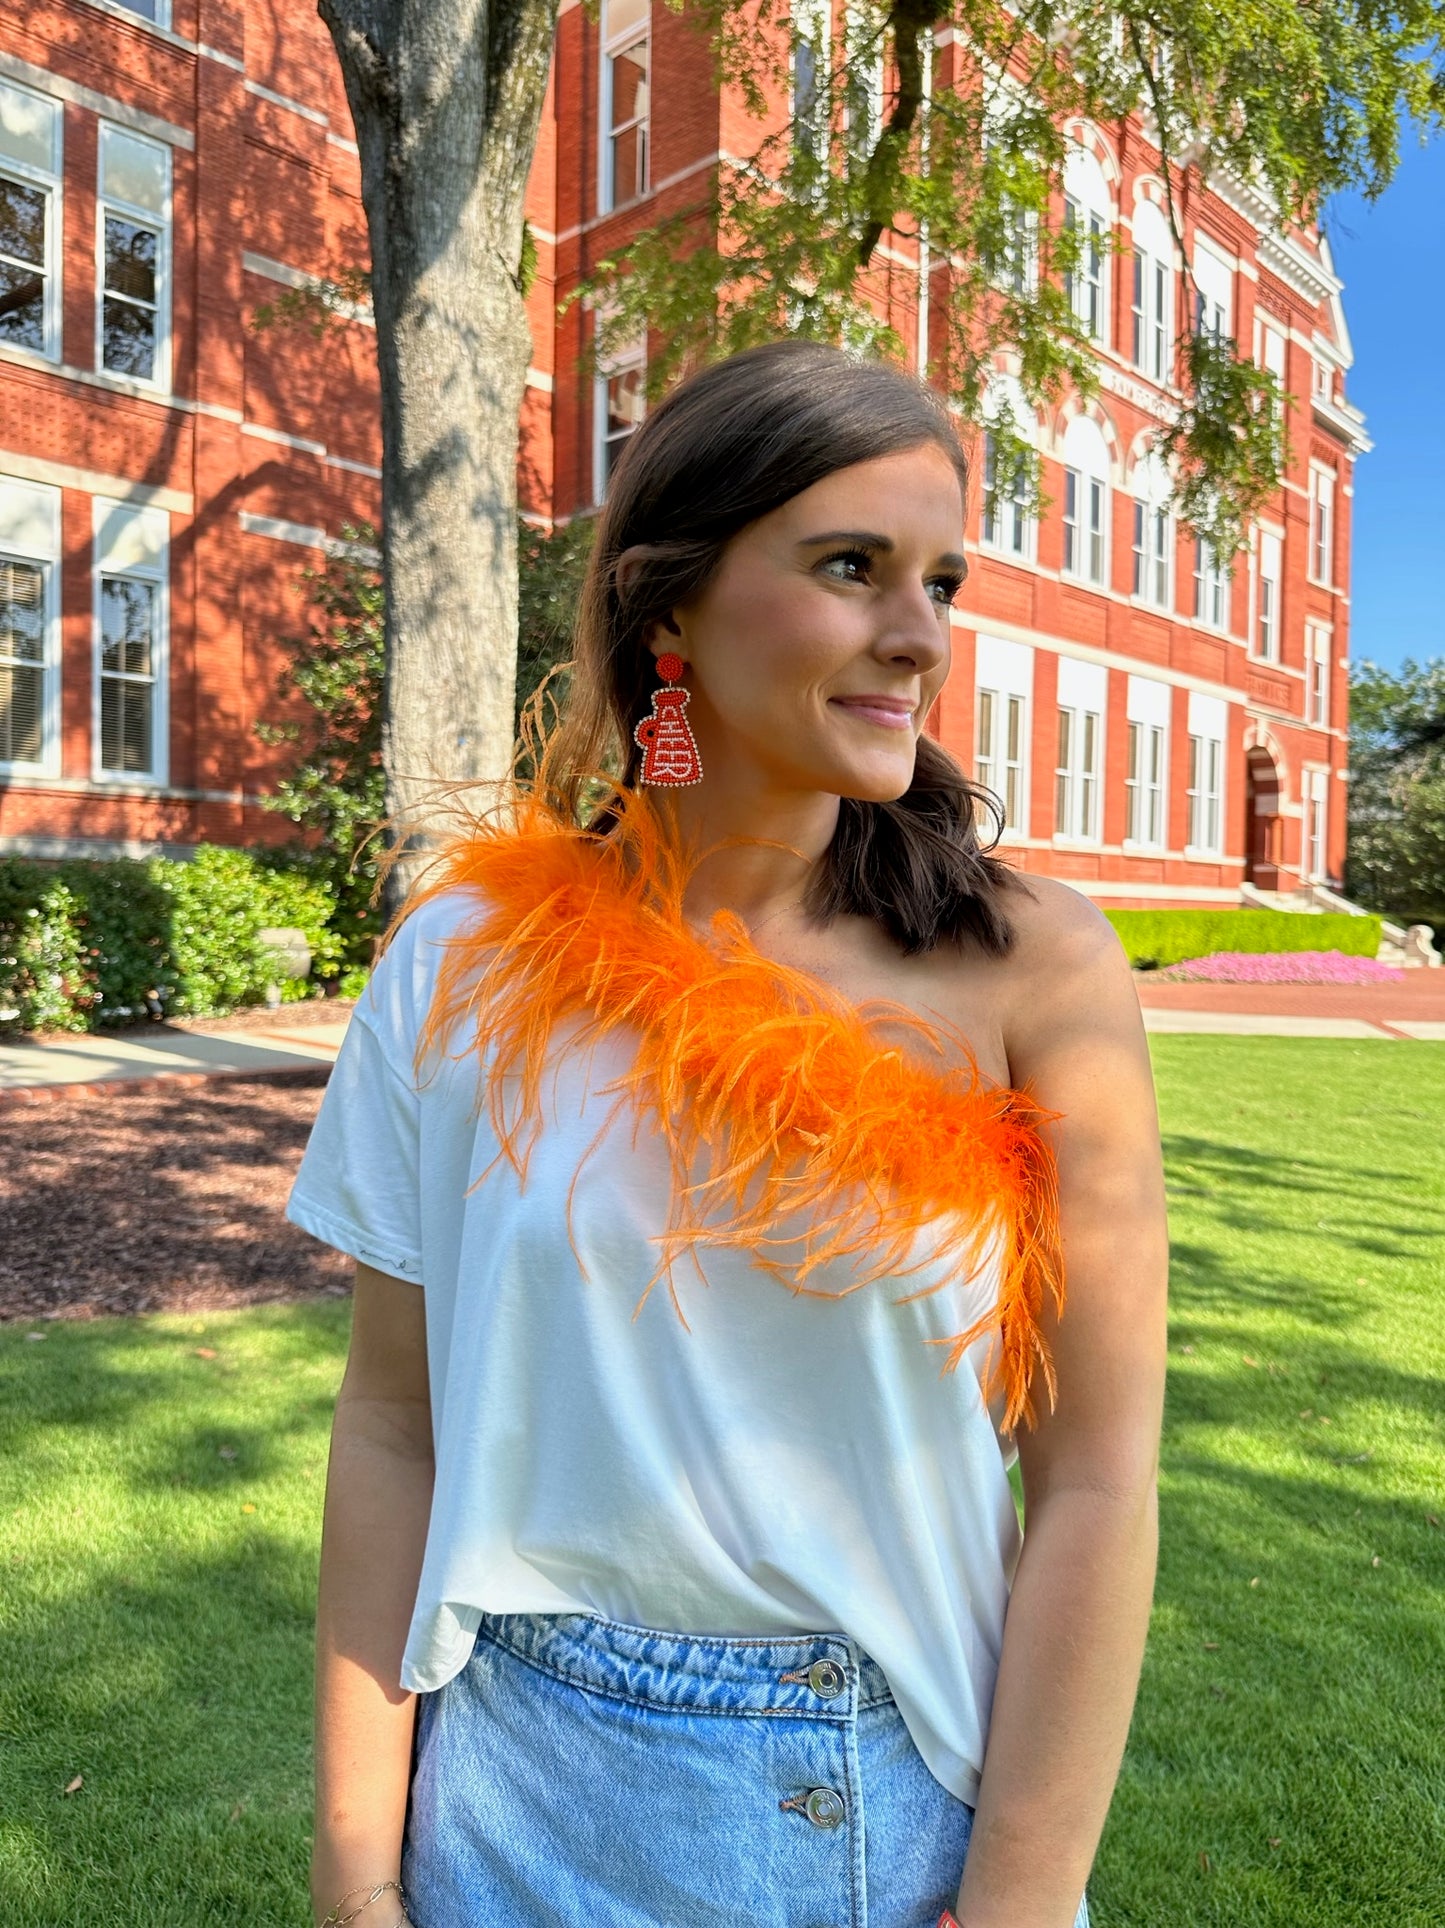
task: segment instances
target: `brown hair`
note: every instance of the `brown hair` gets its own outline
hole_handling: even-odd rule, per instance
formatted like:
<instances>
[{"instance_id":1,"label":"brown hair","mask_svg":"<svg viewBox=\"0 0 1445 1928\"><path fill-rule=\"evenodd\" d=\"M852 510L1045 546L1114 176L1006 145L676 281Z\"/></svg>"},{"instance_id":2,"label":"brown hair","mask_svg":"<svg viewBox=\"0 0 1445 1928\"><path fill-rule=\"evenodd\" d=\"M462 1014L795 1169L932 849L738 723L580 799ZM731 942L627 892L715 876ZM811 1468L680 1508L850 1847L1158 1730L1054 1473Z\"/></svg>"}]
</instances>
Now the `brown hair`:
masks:
<instances>
[{"instance_id":1,"label":"brown hair","mask_svg":"<svg viewBox=\"0 0 1445 1928\"><path fill-rule=\"evenodd\" d=\"M568 820L602 832L615 820L605 801L588 808L598 772L615 770L614 784L635 785L639 758L632 729L649 710L656 665L643 640L652 624L706 589L732 536L835 471L932 442L951 459L967 500L968 467L950 417L935 393L902 372L817 343L788 339L751 349L704 368L672 390L629 439L611 477L582 593L566 702L559 722L547 736L536 782ZM808 887L806 908L822 922L844 911L871 916L908 956L965 939L1000 957L1014 938L999 898L1022 883L1016 871L980 845L975 814L978 802L1000 819L999 803L926 733L917 739L914 777L905 795L888 803L842 797L836 832ZM542 691L529 701L523 736L541 738ZM628 549L642 552L619 585L616 563Z\"/></svg>"}]
</instances>

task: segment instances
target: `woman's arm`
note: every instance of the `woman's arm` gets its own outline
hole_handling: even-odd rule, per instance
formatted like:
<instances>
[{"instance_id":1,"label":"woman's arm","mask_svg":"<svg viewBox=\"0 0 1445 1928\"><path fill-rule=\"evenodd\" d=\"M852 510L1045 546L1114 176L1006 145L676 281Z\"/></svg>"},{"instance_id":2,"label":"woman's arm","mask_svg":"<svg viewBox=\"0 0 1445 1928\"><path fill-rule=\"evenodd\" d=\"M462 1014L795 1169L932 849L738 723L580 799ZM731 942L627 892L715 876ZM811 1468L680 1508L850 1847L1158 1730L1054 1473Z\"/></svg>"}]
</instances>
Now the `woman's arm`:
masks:
<instances>
[{"instance_id":1,"label":"woman's arm","mask_svg":"<svg viewBox=\"0 0 1445 1928\"><path fill-rule=\"evenodd\" d=\"M1149 1620L1157 1550L1157 1464L1166 1363L1167 1229L1157 1114L1147 1043L1126 959L1106 919L1066 885L1042 886L1015 982L1023 993L1007 1041L1012 1079L1065 1117L1049 1130L1058 1158L1066 1288L1065 1314L1045 1324L1059 1382L1057 1407L1049 1414L1046 1387L1035 1381L1039 1424L1017 1436L1026 1507L1025 1536L1007 1618L975 1826L956 1909L965 1928L1071 1928L1103 1829L1129 1729Z\"/></svg>"},{"instance_id":2,"label":"woman's arm","mask_svg":"<svg viewBox=\"0 0 1445 1928\"><path fill-rule=\"evenodd\" d=\"M314 1918L320 1922L350 1890L399 1880L416 1696L399 1688L402 1655L417 1591L432 1500L434 1461L422 1288L357 1264L350 1352L334 1418L324 1514L316 1629L315 1826L310 1880ZM398 1895L390 1892L364 1910L357 1928L389 1928L402 1916ZM365 1894L354 1896L343 1913L356 1909Z\"/></svg>"}]
</instances>

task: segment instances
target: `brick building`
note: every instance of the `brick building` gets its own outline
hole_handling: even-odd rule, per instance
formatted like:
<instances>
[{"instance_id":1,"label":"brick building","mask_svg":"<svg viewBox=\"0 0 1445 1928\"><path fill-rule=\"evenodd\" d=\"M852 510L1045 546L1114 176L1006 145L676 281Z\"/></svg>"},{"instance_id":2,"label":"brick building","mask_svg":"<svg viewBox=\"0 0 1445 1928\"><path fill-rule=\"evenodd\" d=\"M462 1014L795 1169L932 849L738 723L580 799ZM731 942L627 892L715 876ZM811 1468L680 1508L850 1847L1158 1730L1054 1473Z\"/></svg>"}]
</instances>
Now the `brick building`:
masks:
<instances>
[{"instance_id":1,"label":"brick building","mask_svg":"<svg viewBox=\"0 0 1445 1928\"><path fill-rule=\"evenodd\" d=\"M0 0L0 851L99 852L276 834L259 803L275 769L254 725L276 712L277 639L304 623L303 572L350 521L379 515L379 436L373 335L366 312L352 308L318 341L304 326L253 330L249 317L285 289L365 263L365 229L348 110L328 37L314 12L208 0ZM1040 449L1051 507L1037 523L1014 502L972 516L969 578L955 618L953 673L933 719L941 739L1006 800L1015 857L1114 904L1237 903L1245 879L1266 890L1338 879L1343 861L1351 477L1364 426L1342 392L1351 350L1327 247L1313 235L1278 238L1248 190L1177 184L1206 324L1235 336L1283 378L1290 400L1291 472L1232 574L1165 514L1147 441L1168 401L1165 357L1182 291L1153 152L1139 131L1079 127L1065 188L1076 220L1123 236L1077 276L1073 297L1097 336L1103 395L1038 420L1001 365L995 395ZM559 520L594 504L639 413L645 342L596 379L577 373L586 312L554 304L634 228L690 201L719 154L747 154L758 138L739 101L713 87L706 47L692 23L644 0L604 0L599 21L565 3L528 203L539 259L520 475L529 511ZM879 296L907 341L938 346L947 268L897 239L880 252ZM942 33L934 57L940 85L962 52Z\"/></svg>"}]
</instances>

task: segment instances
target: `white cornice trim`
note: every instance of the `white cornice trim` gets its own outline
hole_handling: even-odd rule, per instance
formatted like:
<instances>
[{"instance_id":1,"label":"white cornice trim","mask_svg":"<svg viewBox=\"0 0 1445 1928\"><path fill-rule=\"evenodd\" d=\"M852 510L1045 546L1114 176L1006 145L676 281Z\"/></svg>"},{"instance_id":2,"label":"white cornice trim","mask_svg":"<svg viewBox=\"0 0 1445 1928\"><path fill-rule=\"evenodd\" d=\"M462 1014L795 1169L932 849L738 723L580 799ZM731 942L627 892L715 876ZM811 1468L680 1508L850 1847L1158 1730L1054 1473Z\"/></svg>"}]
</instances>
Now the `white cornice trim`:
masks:
<instances>
[{"instance_id":1,"label":"white cornice trim","mask_svg":"<svg viewBox=\"0 0 1445 1928\"><path fill-rule=\"evenodd\" d=\"M266 101L324 128L329 128L329 117L324 113L268 88L257 81L247 78L243 84L246 92Z\"/></svg>"},{"instance_id":2,"label":"white cornice trim","mask_svg":"<svg viewBox=\"0 0 1445 1928\"><path fill-rule=\"evenodd\" d=\"M129 504L154 507L185 515L194 513L194 497L188 492L141 482L6 450L0 450L0 474L6 477L74 490L115 499Z\"/></svg>"},{"instance_id":3,"label":"white cornice trim","mask_svg":"<svg viewBox=\"0 0 1445 1928\"><path fill-rule=\"evenodd\" d=\"M110 95L106 95L7 52L0 51L0 74L83 108L117 124L126 126L176 148L193 152L195 145L194 132ZM135 20L139 17L127 14L125 18Z\"/></svg>"},{"instance_id":4,"label":"white cornice trim","mask_svg":"<svg viewBox=\"0 0 1445 1928\"><path fill-rule=\"evenodd\" d=\"M380 562L380 552L369 545L346 542L331 536L323 529L282 519L257 515L246 511L238 511L238 522L244 532L269 539L320 550L332 556L347 555L375 564Z\"/></svg>"},{"instance_id":5,"label":"white cornice trim","mask_svg":"<svg viewBox=\"0 0 1445 1928\"><path fill-rule=\"evenodd\" d=\"M1341 280L1316 260L1291 236L1277 232L1261 233L1258 245L1259 262L1304 299L1317 305L1338 296L1343 286Z\"/></svg>"},{"instance_id":6,"label":"white cornice trim","mask_svg":"<svg viewBox=\"0 0 1445 1928\"><path fill-rule=\"evenodd\" d=\"M325 277L316 276L289 265L248 250L242 253L242 264L245 271L295 289L310 288ZM370 305L348 301L336 301L327 304L328 312L368 327L375 327L374 312Z\"/></svg>"}]
</instances>

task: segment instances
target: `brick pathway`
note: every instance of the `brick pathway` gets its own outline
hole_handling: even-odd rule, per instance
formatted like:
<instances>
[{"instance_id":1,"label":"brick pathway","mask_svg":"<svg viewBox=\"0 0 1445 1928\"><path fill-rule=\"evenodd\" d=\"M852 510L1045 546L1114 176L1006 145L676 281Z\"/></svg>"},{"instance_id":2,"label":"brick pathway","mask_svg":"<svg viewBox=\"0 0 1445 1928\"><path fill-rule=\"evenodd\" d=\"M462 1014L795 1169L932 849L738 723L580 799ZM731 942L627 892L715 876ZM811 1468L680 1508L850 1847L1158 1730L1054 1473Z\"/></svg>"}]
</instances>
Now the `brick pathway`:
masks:
<instances>
[{"instance_id":1,"label":"brick pathway","mask_svg":"<svg viewBox=\"0 0 1445 1928\"><path fill-rule=\"evenodd\" d=\"M1232 1030L1231 1020L1241 1021L1239 1028L1302 1035L1307 1025L1318 1035L1369 1036L1445 1040L1445 968L1410 970L1403 979L1376 985L1240 985L1152 982L1150 972L1136 973L1134 981L1151 1030ZM1190 1017L1214 1022L1190 1024ZM1243 1020L1266 1021L1244 1025Z\"/></svg>"}]
</instances>

